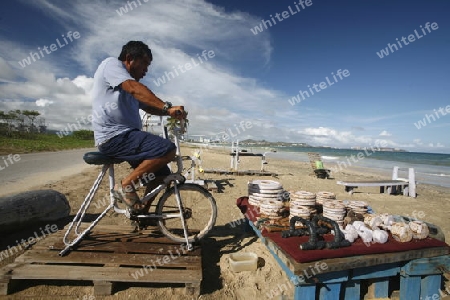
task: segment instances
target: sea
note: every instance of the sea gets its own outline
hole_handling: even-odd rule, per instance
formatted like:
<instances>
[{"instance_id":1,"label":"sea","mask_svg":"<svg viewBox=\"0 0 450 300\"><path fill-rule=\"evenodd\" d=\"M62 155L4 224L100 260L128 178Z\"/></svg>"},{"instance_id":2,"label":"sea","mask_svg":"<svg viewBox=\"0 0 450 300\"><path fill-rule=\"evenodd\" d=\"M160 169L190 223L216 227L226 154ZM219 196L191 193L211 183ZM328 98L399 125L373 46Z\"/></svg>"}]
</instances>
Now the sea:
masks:
<instances>
[{"instance_id":1,"label":"sea","mask_svg":"<svg viewBox=\"0 0 450 300\"><path fill-rule=\"evenodd\" d=\"M245 149L252 152L265 153L267 160L270 164L270 157L298 161L309 162L307 152L316 152L320 154L325 168L329 168L338 172L344 172L346 168L353 169L364 172L382 176L387 179L391 179L394 166L399 166L399 177L404 178L408 178L408 168L414 168L416 180L418 184L422 183L446 187L450 188L450 154L411 152L381 151L374 151L369 148L365 150L337 149L333 148L302 147L289 146L291 147L281 147L261 148L254 147Z\"/></svg>"}]
</instances>

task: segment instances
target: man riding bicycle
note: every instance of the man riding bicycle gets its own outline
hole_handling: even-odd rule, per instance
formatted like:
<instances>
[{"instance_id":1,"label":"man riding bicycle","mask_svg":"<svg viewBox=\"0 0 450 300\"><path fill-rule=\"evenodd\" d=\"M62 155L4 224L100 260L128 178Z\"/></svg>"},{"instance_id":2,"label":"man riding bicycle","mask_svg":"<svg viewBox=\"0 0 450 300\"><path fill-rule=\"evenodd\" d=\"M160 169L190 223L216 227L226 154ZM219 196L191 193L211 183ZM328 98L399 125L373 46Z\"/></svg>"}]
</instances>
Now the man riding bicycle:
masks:
<instances>
[{"instance_id":1,"label":"man riding bicycle","mask_svg":"<svg viewBox=\"0 0 450 300\"><path fill-rule=\"evenodd\" d=\"M147 191L150 191L161 182L164 176L170 174L167 164L175 158L176 147L171 141L147 132L141 131L142 125L139 109L154 115L168 116L181 120L187 116L183 106L174 106L169 102L165 102L160 99L149 89L139 82L146 74L153 58L151 51L146 44L140 41L129 41L123 48L118 58L110 57L101 62L94 76L94 83L92 91L93 105L93 125L95 144L101 153L111 157L126 161L135 169L118 183L113 190L114 196L123 202L130 208L130 212L134 214L148 211L153 198L144 205L140 203L140 199L136 192L136 182L152 180L147 184Z\"/></svg>"}]
</instances>

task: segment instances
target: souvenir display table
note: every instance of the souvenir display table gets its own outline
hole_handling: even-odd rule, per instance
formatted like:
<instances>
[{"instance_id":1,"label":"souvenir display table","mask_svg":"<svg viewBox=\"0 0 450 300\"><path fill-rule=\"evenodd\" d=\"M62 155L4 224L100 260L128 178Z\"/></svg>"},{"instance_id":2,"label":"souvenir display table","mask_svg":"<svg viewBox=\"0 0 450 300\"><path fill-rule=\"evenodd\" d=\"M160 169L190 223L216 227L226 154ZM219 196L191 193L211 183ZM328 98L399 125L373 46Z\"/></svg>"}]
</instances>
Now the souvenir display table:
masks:
<instances>
[{"instance_id":1,"label":"souvenir display table","mask_svg":"<svg viewBox=\"0 0 450 300\"><path fill-rule=\"evenodd\" d=\"M425 239L402 243L397 241L390 236L385 244L373 243L365 243L359 238L350 246L337 249L301 250L299 246L308 241L309 236L295 236L284 239L280 231L270 232L258 224L258 208L248 203L248 198L242 196L237 205L245 215L248 223L268 249L290 280L288 283L295 286L294 299L299 300L335 300L339 299L358 300L364 295L368 299L382 299L389 298L393 290L398 290L400 300L439 299L443 273L450 271L450 246L439 240L429 237ZM331 241L335 237L331 234L325 234L322 238L326 241Z\"/></svg>"}]
</instances>

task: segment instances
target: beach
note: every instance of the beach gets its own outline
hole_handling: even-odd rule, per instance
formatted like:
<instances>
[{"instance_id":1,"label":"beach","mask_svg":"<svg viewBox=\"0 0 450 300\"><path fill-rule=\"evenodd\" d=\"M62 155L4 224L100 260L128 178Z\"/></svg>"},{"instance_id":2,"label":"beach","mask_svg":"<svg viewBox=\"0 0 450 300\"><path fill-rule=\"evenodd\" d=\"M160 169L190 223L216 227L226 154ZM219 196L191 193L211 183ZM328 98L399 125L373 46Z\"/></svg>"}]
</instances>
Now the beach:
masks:
<instances>
[{"instance_id":1,"label":"beach","mask_svg":"<svg viewBox=\"0 0 450 300\"><path fill-rule=\"evenodd\" d=\"M220 191L212 192L218 207L218 215L215 227L202 244L203 250L203 279L200 299L268 299L272 298L279 299L279 285L288 284L289 280L267 249L253 233L244 231L242 226L235 226L242 216L236 204L236 199L242 196L247 196L247 181L258 179L268 179L278 181L286 191L298 191L302 190L315 193L325 191L335 193L338 200L361 200L367 202L376 213L386 213L414 217L439 226L447 238L447 243L450 238L450 188L442 186L419 183L417 187L417 197L413 198L400 195L379 194L379 188L359 188L351 195L344 191L344 187L335 183L339 180L370 180L389 179L379 173L353 167L344 168L333 174L331 179L319 179L311 175L312 171L309 162L280 159L268 155L265 170L278 174L277 177L224 175L197 172L198 178L216 181ZM193 299L184 294L184 288L159 287L147 288L142 286L122 288L110 296L94 296L94 288L89 284L80 286L63 283L56 285L45 285L21 283L16 292L6 297L0 295L0 299L48 299L49 294L54 299ZM90 167L79 173L64 177L59 181L34 186L26 190L52 189L63 193L70 202L72 215L78 210L84 198L98 174L100 167ZM211 149L203 147L201 151L202 169L228 170L230 166L230 156L226 149ZM229 254L242 251L257 253L260 263L257 271L235 273L229 268ZM261 157L240 157L239 170L259 170L261 163ZM114 224L132 230L130 223L124 216L115 214L104 217L99 224ZM120 179L130 170L127 164L116 165L116 178ZM182 146L182 155L192 155L197 148ZM22 238L20 231L3 238L11 241ZM97 197L103 197L108 190L106 180L102 186ZM292 297L294 291L291 284L282 294ZM1 261L1 267L13 261L13 257ZM91 212L101 212L100 208L92 207ZM8 247L2 242L1 252ZM327 167L326 160L323 166Z\"/></svg>"}]
</instances>

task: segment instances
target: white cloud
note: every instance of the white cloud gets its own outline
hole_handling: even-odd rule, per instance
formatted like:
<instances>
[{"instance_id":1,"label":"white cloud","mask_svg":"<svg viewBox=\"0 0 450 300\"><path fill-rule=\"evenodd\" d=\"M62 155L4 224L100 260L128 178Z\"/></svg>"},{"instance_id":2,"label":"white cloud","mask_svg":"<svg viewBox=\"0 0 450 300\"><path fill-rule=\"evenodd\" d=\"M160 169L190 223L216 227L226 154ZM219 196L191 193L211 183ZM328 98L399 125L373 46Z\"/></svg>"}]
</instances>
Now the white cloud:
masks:
<instances>
[{"instance_id":1,"label":"white cloud","mask_svg":"<svg viewBox=\"0 0 450 300\"><path fill-rule=\"evenodd\" d=\"M379 136L388 137L392 134L384 130L377 135L383 128L371 129L363 124L398 118L398 114L369 117L356 115L348 116L322 113L303 106L301 110L293 109L287 100L290 96L281 91L272 89L255 79L246 77L244 68L250 68L254 72L268 67L273 49L270 33L266 32L255 37L250 30L261 19L244 12L226 10L202 0L176 1L151 0L119 17L116 10L128 3L122 0L105 1L58 1L38 0L31 2L23 0L24 4L37 7L61 24L62 32L71 30L80 32L80 38L69 47L58 50L57 54L40 59L24 69L20 68L18 62L37 49L35 45L26 45L0 39L0 76L5 83L0 85L0 110L17 109L38 109L46 119L49 128L60 129L82 116L87 117L91 112L91 100L89 96L96 67L107 56L118 56L123 44L130 40L141 40L149 44L154 56L149 72L142 82L148 86L160 97L177 105L185 105L189 113L190 133L214 135L244 121L251 122L252 126L239 134L238 139L248 138L309 143L313 145L360 146L373 145ZM160 86L155 84L154 80L177 67L197 58L205 50L212 50L216 56ZM322 123L324 119L333 121L337 118L347 122L351 131L342 129L337 122ZM390 147L398 147L397 143L387 140ZM77 71L65 66L77 66ZM413 113L404 112L405 116Z\"/></svg>"},{"instance_id":2,"label":"white cloud","mask_svg":"<svg viewBox=\"0 0 450 300\"><path fill-rule=\"evenodd\" d=\"M414 144L419 145L423 145L423 141L422 143L421 139L414 139L413 142Z\"/></svg>"},{"instance_id":3,"label":"white cloud","mask_svg":"<svg viewBox=\"0 0 450 300\"><path fill-rule=\"evenodd\" d=\"M4 58L0 57L0 82L3 81L7 82L15 79L16 77L16 73L15 71Z\"/></svg>"},{"instance_id":4,"label":"white cloud","mask_svg":"<svg viewBox=\"0 0 450 300\"><path fill-rule=\"evenodd\" d=\"M309 127L298 131L298 133L306 138L308 142L318 146L323 145L334 145L345 146L358 145L365 146L373 144L375 140L368 136L356 136L350 131L340 131L332 128L324 127L313 128Z\"/></svg>"},{"instance_id":5,"label":"white cloud","mask_svg":"<svg viewBox=\"0 0 450 300\"><path fill-rule=\"evenodd\" d=\"M41 107L49 106L50 105L54 103L53 101L46 99L39 99L37 100L36 101L36 106Z\"/></svg>"}]
</instances>

